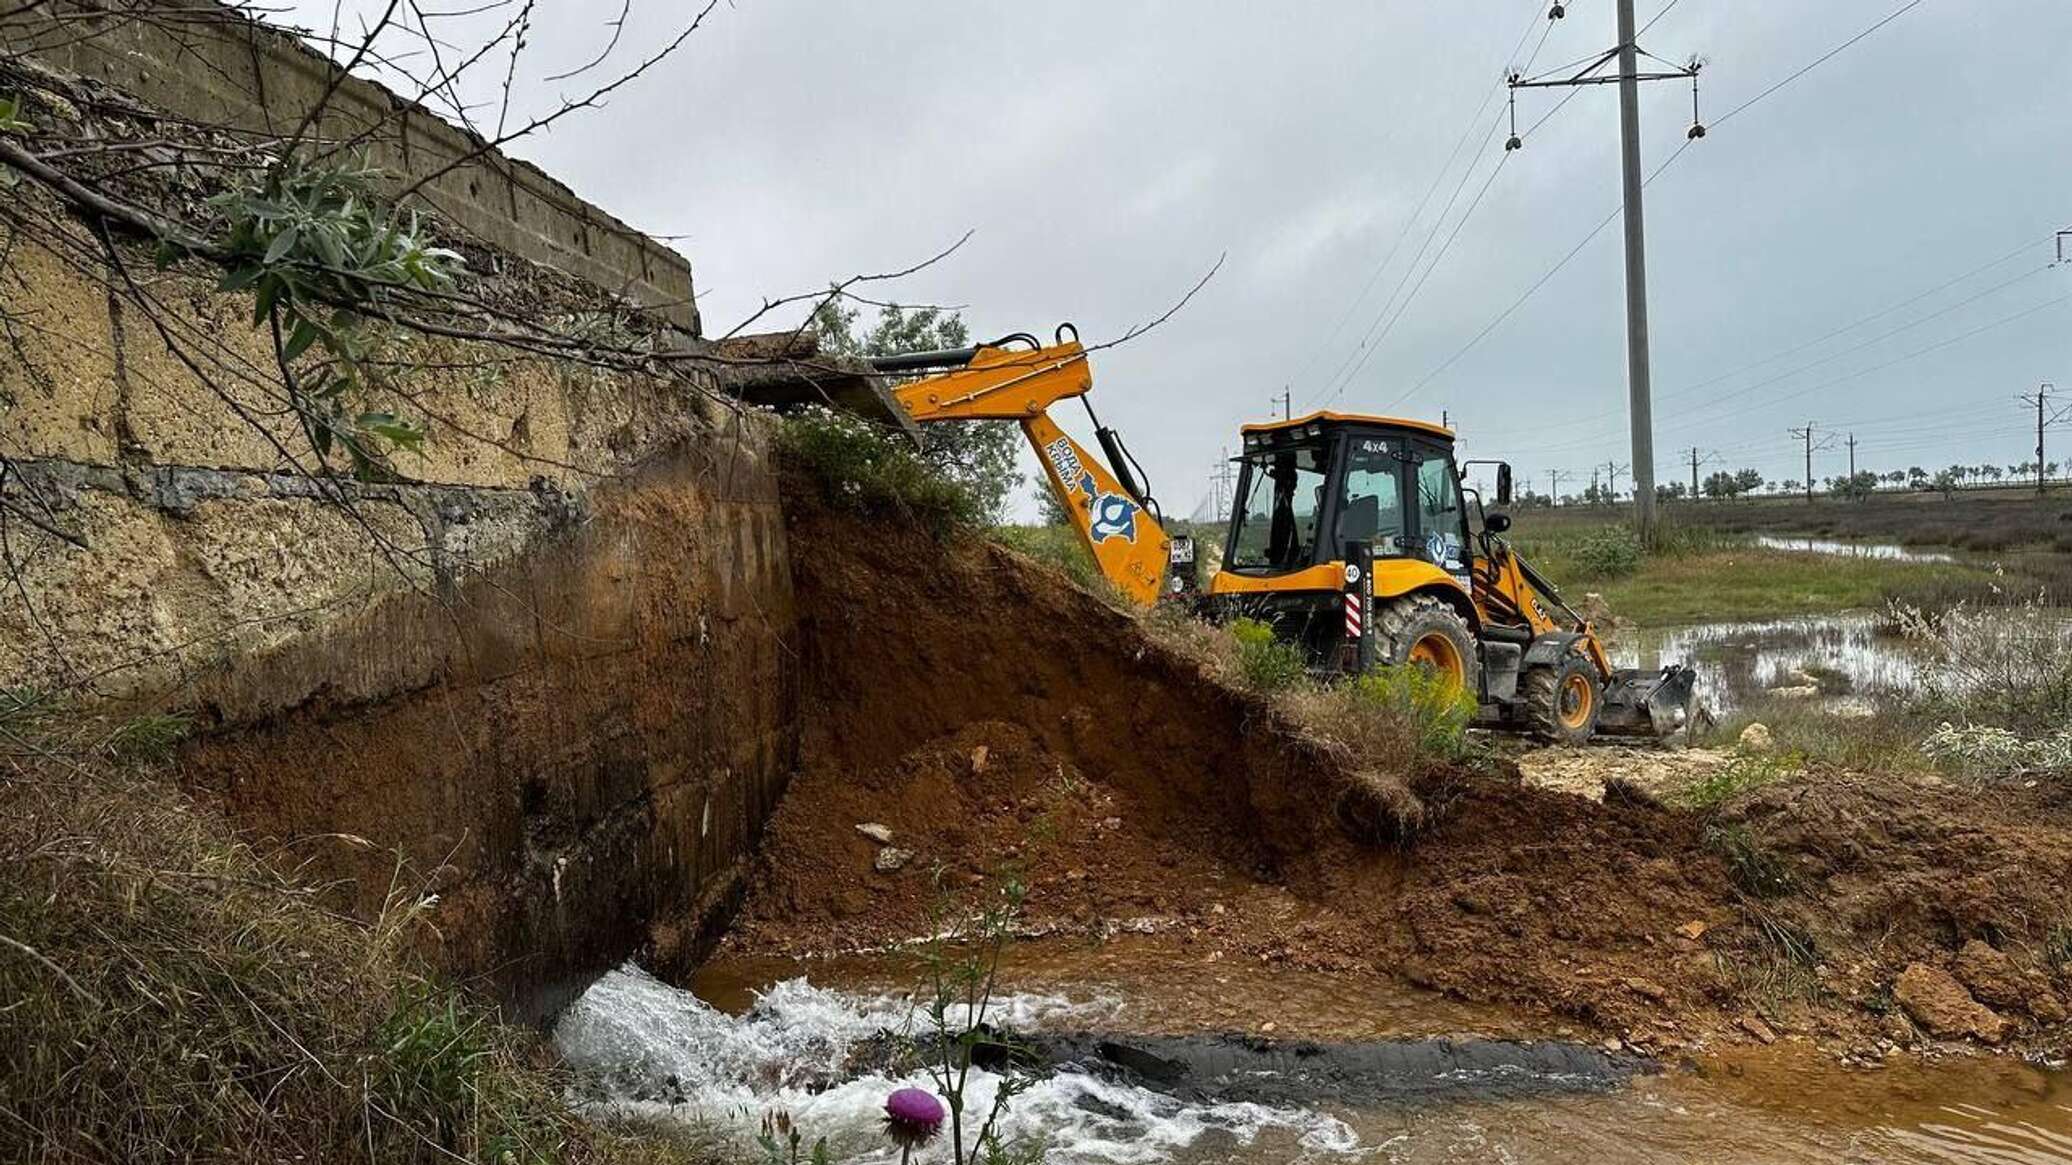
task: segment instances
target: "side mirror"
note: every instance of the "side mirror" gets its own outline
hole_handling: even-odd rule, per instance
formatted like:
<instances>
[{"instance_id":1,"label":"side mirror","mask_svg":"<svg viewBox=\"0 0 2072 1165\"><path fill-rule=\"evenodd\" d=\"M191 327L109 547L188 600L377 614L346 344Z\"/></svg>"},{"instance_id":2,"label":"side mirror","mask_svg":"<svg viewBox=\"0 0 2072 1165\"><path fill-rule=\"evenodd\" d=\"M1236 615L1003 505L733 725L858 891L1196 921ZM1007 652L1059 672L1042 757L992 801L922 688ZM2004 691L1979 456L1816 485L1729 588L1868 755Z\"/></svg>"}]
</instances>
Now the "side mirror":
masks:
<instances>
[{"instance_id":1,"label":"side mirror","mask_svg":"<svg viewBox=\"0 0 2072 1165\"><path fill-rule=\"evenodd\" d=\"M1485 530L1491 533L1502 534L1509 530L1511 526L1511 517L1506 513L1498 511L1486 513L1483 524Z\"/></svg>"},{"instance_id":2,"label":"side mirror","mask_svg":"<svg viewBox=\"0 0 2072 1165\"><path fill-rule=\"evenodd\" d=\"M1500 462L1497 467L1496 488L1496 503L1500 506L1508 506L1512 504L1513 496L1513 476L1509 464Z\"/></svg>"}]
</instances>

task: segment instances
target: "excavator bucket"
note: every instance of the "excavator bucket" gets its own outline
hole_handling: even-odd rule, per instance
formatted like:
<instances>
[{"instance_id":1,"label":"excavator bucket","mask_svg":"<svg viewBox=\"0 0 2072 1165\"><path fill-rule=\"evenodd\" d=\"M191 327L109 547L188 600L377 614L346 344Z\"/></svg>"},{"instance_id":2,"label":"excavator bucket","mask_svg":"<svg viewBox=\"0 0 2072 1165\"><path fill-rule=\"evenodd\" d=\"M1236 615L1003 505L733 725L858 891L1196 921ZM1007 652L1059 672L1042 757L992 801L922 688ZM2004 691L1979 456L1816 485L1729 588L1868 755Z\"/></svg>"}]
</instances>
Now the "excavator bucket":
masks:
<instances>
[{"instance_id":1,"label":"excavator bucket","mask_svg":"<svg viewBox=\"0 0 2072 1165\"><path fill-rule=\"evenodd\" d=\"M1604 698L1597 725L1598 732L1605 735L1665 738L1691 725L1696 714L1695 669L1685 665L1669 665L1656 672L1640 669L1625 669L1614 672L1604 690Z\"/></svg>"}]
</instances>

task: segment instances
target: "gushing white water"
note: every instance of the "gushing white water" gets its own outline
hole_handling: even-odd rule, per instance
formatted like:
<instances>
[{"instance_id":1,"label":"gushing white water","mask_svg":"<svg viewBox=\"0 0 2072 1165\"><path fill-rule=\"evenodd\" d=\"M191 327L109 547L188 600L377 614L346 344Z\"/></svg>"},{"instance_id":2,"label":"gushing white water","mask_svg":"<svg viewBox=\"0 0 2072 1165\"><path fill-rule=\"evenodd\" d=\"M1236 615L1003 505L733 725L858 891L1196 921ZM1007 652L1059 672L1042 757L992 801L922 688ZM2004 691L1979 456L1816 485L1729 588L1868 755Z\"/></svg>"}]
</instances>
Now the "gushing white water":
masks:
<instances>
[{"instance_id":1,"label":"gushing white water","mask_svg":"<svg viewBox=\"0 0 2072 1165\"><path fill-rule=\"evenodd\" d=\"M897 1161L879 1129L884 1097L905 1084L939 1092L925 1075L897 1079L873 1072L850 1077L844 1066L856 1044L885 1031L910 1032L922 1019L904 999L837 994L795 978L772 986L743 1016L728 1015L630 965L601 978L568 1011L555 1027L554 1043L564 1061L581 1076L590 1101L608 1112L719 1125L749 1140L767 1112L784 1111L810 1142L824 1136L838 1159ZM1319 1154L1358 1151L1359 1138L1341 1120L1316 1112L1243 1103L1189 1104L1160 1093L1061 1070L1013 1099L1001 1131L1008 1142L1035 1138L1048 1145L1050 1162L1114 1165L1160 1162L1196 1146L1242 1148L1267 1133ZM1023 1030L1085 1027L1115 1017L1120 1001L1102 999L1075 1001L1055 996L1011 995L995 1000L988 1021ZM1001 1082L998 1076L974 1068L966 1111L987 1112ZM915 1160L948 1160L948 1146L940 1140Z\"/></svg>"}]
</instances>

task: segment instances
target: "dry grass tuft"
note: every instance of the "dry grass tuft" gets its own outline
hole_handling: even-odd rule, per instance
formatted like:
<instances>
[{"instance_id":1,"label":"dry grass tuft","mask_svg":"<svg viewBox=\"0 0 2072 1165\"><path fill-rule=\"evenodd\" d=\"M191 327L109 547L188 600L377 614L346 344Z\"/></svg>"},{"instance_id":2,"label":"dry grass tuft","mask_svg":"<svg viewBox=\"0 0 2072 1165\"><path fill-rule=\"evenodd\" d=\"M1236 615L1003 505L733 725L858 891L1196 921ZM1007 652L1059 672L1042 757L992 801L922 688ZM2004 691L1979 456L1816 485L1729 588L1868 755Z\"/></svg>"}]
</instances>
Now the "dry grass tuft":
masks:
<instances>
[{"instance_id":1,"label":"dry grass tuft","mask_svg":"<svg viewBox=\"0 0 2072 1165\"><path fill-rule=\"evenodd\" d=\"M426 972L413 954L428 903L399 880L386 911L371 926L331 912L316 887L274 867L173 786L163 762L134 759L143 752L163 753L172 731L162 717L110 726L10 697L0 715L0 941L0 1157L8 1160L437 1161L704 1160L695 1151L591 1129L575 1117L535 1035L499 1023L486 1005Z\"/></svg>"}]
</instances>

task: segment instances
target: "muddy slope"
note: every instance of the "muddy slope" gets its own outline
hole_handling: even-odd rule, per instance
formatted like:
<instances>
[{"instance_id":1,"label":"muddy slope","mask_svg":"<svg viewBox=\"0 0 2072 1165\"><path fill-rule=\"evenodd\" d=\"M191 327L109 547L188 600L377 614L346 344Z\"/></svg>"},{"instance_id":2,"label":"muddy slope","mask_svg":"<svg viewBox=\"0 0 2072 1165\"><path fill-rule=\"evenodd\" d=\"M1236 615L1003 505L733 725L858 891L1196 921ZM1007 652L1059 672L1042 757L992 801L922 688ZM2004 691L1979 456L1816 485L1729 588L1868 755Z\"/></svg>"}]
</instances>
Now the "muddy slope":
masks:
<instances>
[{"instance_id":1,"label":"muddy slope","mask_svg":"<svg viewBox=\"0 0 2072 1165\"><path fill-rule=\"evenodd\" d=\"M1204 884L1221 880L1276 882L1325 860L1374 861L1335 826L1344 765L1327 747L1292 732L1263 703L1204 679L1200 666L1159 646L1138 625L1042 567L976 538L945 546L910 528L856 523L794 498L790 511L803 690L802 770L774 819L740 931L787 949L845 949L897 941L925 930L938 863L950 884L980 889L1008 866L1031 883L1031 913L1059 927L1207 907ZM893 848L913 855L897 873L872 870L883 846L855 829L859 823L888 826Z\"/></svg>"},{"instance_id":2,"label":"muddy slope","mask_svg":"<svg viewBox=\"0 0 2072 1165\"><path fill-rule=\"evenodd\" d=\"M1980 792L1843 773L1761 792L1706 816L1617 795L1604 802L1522 786L1514 769L1467 776L1424 797L1444 813L1411 845L1355 844L1340 827L1331 754L1148 640L1138 626L1044 569L975 540L944 548L915 533L858 525L794 506L791 516L809 712L804 768L774 820L730 951L800 955L874 947L930 932L936 870L952 891L981 894L1011 868L1029 884L1028 927L1065 943L1132 931L1164 946L1176 966L1232 961L1343 974L1347 990L1398 979L1665 1051L1707 1039L1761 1040L1796 1031L1865 1051L1935 1035L1894 988L1910 965L1948 971L2007 1024L1996 1036L2007 1046L2062 1046L2072 980L2050 944L2072 941L2072 806L2043 789ZM856 828L887 827L889 844Z\"/></svg>"}]
</instances>

